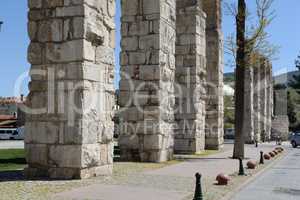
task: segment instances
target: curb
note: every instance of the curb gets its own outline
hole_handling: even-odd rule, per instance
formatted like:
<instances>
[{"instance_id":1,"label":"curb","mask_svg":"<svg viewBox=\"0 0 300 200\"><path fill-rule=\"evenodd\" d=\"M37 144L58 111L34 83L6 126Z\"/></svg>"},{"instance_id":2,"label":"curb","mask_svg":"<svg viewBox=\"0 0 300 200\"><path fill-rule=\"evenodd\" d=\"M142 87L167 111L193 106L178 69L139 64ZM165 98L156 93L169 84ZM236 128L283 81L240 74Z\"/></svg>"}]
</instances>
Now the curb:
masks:
<instances>
[{"instance_id":1,"label":"curb","mask_svg":"<svg viewBox=\"0 0 300 200\"><path fill-rule=\"evenodd\" d=\"M244 182L236 188L231 191L228 193L222 198L219 200L230 200L239 192L246 186L255 181L257 177L264 173L278 163L284 158L288 155L289 152L286 150L283 154L271 163L267 165L264 169L260 170L256 173L254 174L250 177Z\"/></svg>"}]
</instances>

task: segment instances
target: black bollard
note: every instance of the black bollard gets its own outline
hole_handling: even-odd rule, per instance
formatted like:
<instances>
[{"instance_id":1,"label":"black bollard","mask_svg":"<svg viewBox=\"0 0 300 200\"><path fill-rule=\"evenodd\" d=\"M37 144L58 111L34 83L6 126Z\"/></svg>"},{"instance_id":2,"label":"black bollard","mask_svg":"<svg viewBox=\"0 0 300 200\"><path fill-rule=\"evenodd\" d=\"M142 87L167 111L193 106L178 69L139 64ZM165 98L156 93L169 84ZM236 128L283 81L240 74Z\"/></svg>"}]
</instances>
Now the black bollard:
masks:
<instances>
[{"instance_id":1,"label":"black bollard","mask_svg":"<svg viewBox=\"0 0 300 200\"><path fill-rule=\"evenodd\" d=\"M261 151L260 154L260 164L264 164L264 162L263 151Z\"/></svg>"},{"instance_id":2,"label":"black bollard","mask_svg":"<svg viewBox=\"0 0 300 200\"><path fill-rule=\"evenodd\" d=\"M256 139L255 143L255 147L258 148L258 141Z\"/></svg>"},{"instance_id":3,"label":"black bollard","mask_svg":"<svg viewBox=\"0 0 300 200\"><path fill-rule=\"evenodd\" d=\"M196 185L195 192L193 200L203 200L203 197L201 183L201 179L202 175L198 173L194 176L196 176Z\"/></svg>"},{"instance_id":4,"label":"black bollard","mask_svg":"<svg viewBox=\"0 0 300 200\"><path fill-rule=\"evenodd\" d=\"M242 176L246 175L245 174L243 165L243 161L242 158L239 158L239 174L237 175Z\"/></svg>"}]
</instances>

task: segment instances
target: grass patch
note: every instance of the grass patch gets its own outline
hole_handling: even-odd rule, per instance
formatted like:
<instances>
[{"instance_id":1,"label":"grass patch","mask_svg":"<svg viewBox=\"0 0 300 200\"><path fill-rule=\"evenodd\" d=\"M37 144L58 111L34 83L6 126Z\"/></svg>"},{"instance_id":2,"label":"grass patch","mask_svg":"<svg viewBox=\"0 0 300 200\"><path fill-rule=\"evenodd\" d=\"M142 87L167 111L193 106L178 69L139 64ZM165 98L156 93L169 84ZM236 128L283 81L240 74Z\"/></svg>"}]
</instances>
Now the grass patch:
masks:
<instances>
[{"instance_id":1,"label":"grass patch","mask_svg":"<svg viewBox=\"0 0 300 200\"><path fill-rule=\"evenodd\" d=\"M4 150L0 150L0 172L7 171L11 171L23 169L26 164L25 155L25 151L22 149L2 149Z\"/></svg>"},{"instance_id":2,"label":"grass patch","mask_svg":"<svg viewBox=\"0 0 300 200\"><path fill-rule=\"evenodd\" d=\"M216 154L222 152L218 150L205 150L201 152L196 154L186 155L182 154L178 155L175 155L175 159L182 160L180 161L187 159L191 159L204 158L208 156Z\"/></svg>"},{"instance_id":3,"label":"grass patch","mask_svg":"<svg viewBox=\"0 0 300 200\"><path fill-rule=\"evenodd\" d=\"M206 150L200 153L195 154L196 156L203 157L215 154L221 152L217 150Z\"/></svg>"}]
</instances>

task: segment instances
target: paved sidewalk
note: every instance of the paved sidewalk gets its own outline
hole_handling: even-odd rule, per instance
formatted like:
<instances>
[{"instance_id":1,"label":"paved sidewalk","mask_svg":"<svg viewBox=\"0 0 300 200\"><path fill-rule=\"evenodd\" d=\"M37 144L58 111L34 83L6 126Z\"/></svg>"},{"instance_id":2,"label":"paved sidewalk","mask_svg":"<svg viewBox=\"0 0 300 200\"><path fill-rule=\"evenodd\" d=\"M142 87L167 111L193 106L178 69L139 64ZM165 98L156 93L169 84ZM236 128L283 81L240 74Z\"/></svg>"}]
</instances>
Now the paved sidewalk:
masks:
<instances>
[{"instance_id":1,"label":"paved sidewalk","mask_svg":"<svg viewBox=\"0 0 300 200\"><path fill-rule=\"evenodd\" d=\"M297 149L290 149L287 156L265 173L244 188L237 194L232 198L235 200L254 200L258 199L271 200L300 200L300 178L299 174L300 166L300 148Z\"/></svg>"},{"instance_id":2,"label":"paved sidewalk","mask_svg":"<svg viewBox=\"0 0 300 200\"><path fill-rule=\"evenodd\" d=\"M57 194L52 199L59 200L69 199L76 200L84 200L88 199L95 200L114 200L118 199L127 200L182 200L189 199L194 190L194 175L197 171L203 174L204 187L208 187L214 183L214 180L217 174L221 173L232 174L238 171L238 160L231 160L233 144L226 144L224 152L202 158L189 159L181 163L154 170L150 170L145 172L139 172L131 174L126 178L124 177L119 179L116 177L104 183L95 183L89 186L79 188ZM254 145L246 145L246 157L254 160L258 160L260 151L268 152L274 149L274 145L270 144L259 145L259 148L255 148Z\"/></svg>"}]
</instances>

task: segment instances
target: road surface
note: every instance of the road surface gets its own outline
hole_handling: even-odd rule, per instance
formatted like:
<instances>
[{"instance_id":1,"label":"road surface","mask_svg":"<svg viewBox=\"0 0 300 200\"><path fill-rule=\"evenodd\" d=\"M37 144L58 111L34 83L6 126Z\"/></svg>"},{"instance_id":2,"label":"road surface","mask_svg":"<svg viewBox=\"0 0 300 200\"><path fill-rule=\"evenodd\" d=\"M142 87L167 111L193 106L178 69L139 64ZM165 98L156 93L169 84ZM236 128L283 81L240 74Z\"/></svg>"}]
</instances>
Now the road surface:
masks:
<instances>
[{"instance_id":1,"label":"road surface","mask_svg":"<svg viewBox=\"0 0 300 200\"><path fill-rule=\"evenodd\" d=\"M22 140L0 140L0 149L24 149L24 141Z\"/></svg>"},{"instance_id":2,"label":"road surface","mask_svg":"<svg viewBox=\"0 0 300 200\"><path fill-rule=\"evenodd\" d=\"M261 199L266 200L300 200L300 148L296 149L292 149L290 148L287 156L280 161L270 169L259 177L253 182L240 191L236 196L231 199L235 200L257 200Z\"/></svg>"}]
</instances>

